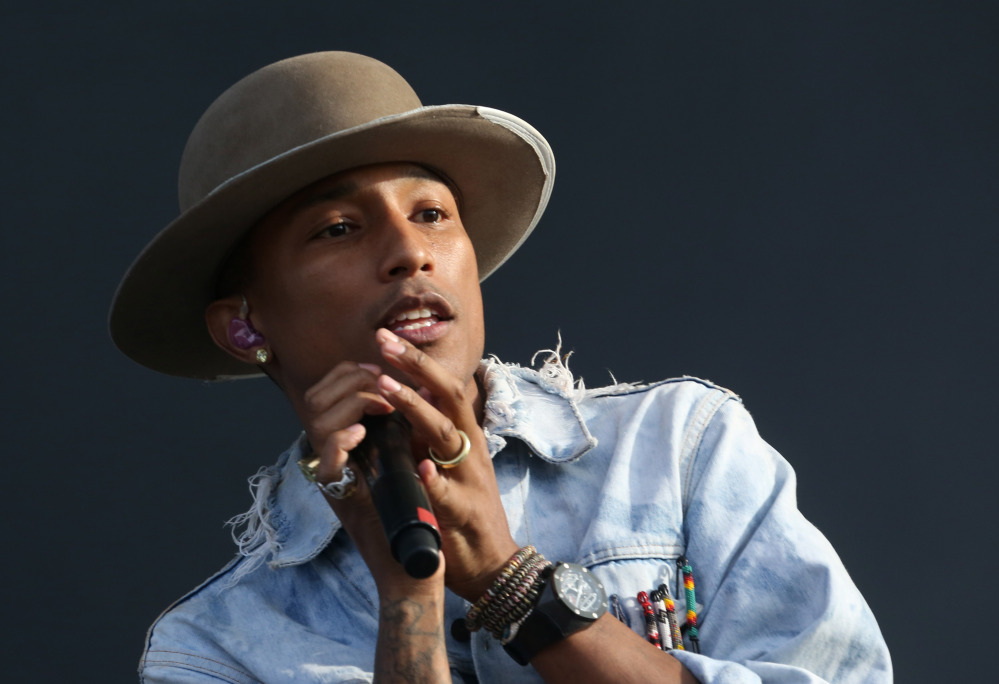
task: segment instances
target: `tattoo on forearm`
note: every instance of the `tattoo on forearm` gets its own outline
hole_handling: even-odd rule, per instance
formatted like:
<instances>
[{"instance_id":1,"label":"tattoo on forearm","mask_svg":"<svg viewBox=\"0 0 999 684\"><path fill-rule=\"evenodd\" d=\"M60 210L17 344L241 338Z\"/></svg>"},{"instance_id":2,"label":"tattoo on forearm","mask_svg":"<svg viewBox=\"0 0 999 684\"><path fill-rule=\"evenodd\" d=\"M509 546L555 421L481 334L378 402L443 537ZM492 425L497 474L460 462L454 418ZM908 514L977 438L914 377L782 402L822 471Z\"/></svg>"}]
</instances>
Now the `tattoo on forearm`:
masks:
<instances>
[{"instance_id":1,"label":"tattoo on forearm","mask_svg":"<svg viewBox=\"0 0 999 684\"><path fill-rule=\"evenodd\" d=\"M378 644L376 654L376 680L416 682L450 682L450 673L447 666L442 615L435 603L425 604L406 598L381 605Z\"/></svg>"}]
</instances>

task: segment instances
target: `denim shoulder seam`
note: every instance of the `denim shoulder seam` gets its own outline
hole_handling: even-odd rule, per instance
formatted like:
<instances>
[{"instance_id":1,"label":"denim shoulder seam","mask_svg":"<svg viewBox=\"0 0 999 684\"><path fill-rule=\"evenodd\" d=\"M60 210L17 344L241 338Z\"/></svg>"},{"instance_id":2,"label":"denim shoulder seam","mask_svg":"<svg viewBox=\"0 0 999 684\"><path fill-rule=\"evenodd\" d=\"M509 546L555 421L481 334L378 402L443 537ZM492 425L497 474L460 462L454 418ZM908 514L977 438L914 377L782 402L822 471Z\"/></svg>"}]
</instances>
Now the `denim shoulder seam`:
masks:
<instances>
[{"instance_id":1,"label":"denim shoulder seam","mask_svg":"<svg viewBox=\"0 0 999 684\"><path fill-rule=\"evenodd\" d=\"M627 382L594 388L587 388L585 392L587 398L596 397L625 395L646 392L664 386L691 382L699 384L709 389L722 391L729 397L741 402L741 398L735 393L728 389L709 380L693 376L686 375L663 379L658 381L647 383L637 382L631 383Z\"/></svg>"},{"instance_id":2,"label":"denim shoulder seam","mask_svg":"<svg viewBox=\"0 0 999 684\"><path fill-rule=\"evenodd\" d=\"M140 663L139 673L141 682L145 680L143 671L146 666L174 667L199 672L232 684L262 684L248 673L235 668L228 664L217 660L188 652L154 650L148 654L164 654L150 659L146 653Z\"/></svg>"},{"instance_id":3,"label":"denim shoulder seam","mask_svg":"<svg viewBox=\"0 0 999 684\"><path fill-rule=\"evenodd\" d=\"M683 481L681 494L682 515L686 518L690 501L690 492L694 466L705 432L712 422L720 409L727 401L734 400L741 403L741 399L733 393L723 388L711 385L713 390L703 395L692 412L691 420L686 428L680 454L680 470L683 474Z\"/></svg>"},{"instance_id":4,"label":"denim shoulder seam","mask_svg":"<svg viewBox=\"0 0 999 684\"><path fill-rule=\"evenodd\" d=\"M140 661L140 666L144 662L152 644L153 633L165 616L177 607L201 592L230 572L238 565L246 560L244 556L236 555L225 566L195 587L171 603L160 613L147 630L144 651Z\"/></svg>"}]
</instances>

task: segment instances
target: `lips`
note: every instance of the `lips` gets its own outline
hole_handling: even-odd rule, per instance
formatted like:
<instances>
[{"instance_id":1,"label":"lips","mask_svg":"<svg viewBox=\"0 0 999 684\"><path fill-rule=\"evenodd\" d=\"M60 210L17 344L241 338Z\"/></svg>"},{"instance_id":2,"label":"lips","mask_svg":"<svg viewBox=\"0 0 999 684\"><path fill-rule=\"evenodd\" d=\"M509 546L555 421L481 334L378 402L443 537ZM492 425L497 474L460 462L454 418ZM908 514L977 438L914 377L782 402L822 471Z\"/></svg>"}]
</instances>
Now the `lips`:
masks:
<instances>
[{"instance_id":1,"label":"lips","mask_svg":"<svg viewBox=\"0 0 999 684\"><path fill-rule=\"evenodd\" d=\"M436 293L422 293L424 294L403 297L394 303L382 318L379 327L384 327L415 345L427 343L440 338L446 331L453 317L453 310L445 298Z\"/></svg>"}]
</instances>

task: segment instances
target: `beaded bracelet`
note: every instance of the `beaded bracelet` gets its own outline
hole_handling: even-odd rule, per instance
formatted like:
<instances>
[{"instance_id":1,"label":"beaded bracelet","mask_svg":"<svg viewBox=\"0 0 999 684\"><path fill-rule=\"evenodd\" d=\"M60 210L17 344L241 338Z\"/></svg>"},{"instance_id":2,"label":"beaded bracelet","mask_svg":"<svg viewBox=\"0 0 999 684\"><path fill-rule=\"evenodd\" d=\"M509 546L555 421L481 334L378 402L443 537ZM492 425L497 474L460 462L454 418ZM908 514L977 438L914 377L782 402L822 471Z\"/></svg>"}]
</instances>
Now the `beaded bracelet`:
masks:
<instances>
[{"instance_id":1,"label":"beaded bracelet","mask_svg":"<svg viewBox=\"0 0 999 684\"><path fill-rule=\"evenodd\" d=\"M503 616L502 620L498 620L488 626L488 631L497 639L501 638L507 626L513 622L519 622L527 617L533 610L541 593L544 583L544 577L535 578L535 584L531 589L527 590L513 609Z\"/></svg>"},{"instance_id":2,"label":"beaded bracelet","mask_svg":"<svg viewBox=\"0 0 999 684\"><path fill-rule=\"evenodd\" d=\"M527 546L516 553L504 567L494 582L467 613L465 623L470 632L485 627L495 638L500 638L510 624L525 618L534 607L546 578L545 572L552 564L541 554L536 552L533 546Z\"/></svg>"},{"instance_id":3,"label":"beaded bracelet","mask_svg":"<svg viewBox=\"0 0 999 684\"><path fill-rule=\"evenodd\" d=\"M536 603L545 579L539 577L543 570L551 565L541 554L537 554L523 564L529 569L519 576L516 583L510 582L483 614L482 624L495 638L500 638L506 626L512 622L521 618L531 611Z\"/></svg>"},{"instance_id":4,"label":"beaded bracelet","mask_svg":"<svg viewBox=\"0 0 999 684\"><path fill-rule=\"evenodd\" d=\"M498 600L493 602L482 618L482 624L495 638L500 638L506 626L522 618L534 607L545 579L541 574L551 565L542 554L535 554L521 565L522 572L518 572L503 590Z\"/></svg>"},{"instance_id":5,"label":"beaded bracelet","mask_svg":"<svg viewBox=\"0 0 999 684\"><path fill-rule=\"evenodd\" d=\"M482 609L476 620L478 627L489 627L491 631L498 621L502 621L506 612L510 609L510 598L513 592L522 582L527 572L544 557L533 551L510 573L502 573L500 577L501 581L498 585L494 584L486 593Z\"/></svg>"},{"instance_id":6,"label":"beaded bracelet","mask_svg":"<svg viewBox=\"0 0 999 684\"><path fill-rule=\"evenodd\" d=\"M470 609L466 615L466 627L471 631L477 631L481 626L481 614L492 600L494 595L503 587L505 583L515 572L524 560L535 553L537 549L529 545L518 550L501 570L494 582Z\"/></svg>"},{"instance_id":7,"label":"beaded bracelet","mask_svg":"<svg viewBox=\"0 0 999 684\"><path fill-rule=\"evenodd\" d=\"M554 567L552 563L545 561L538 569L536 579L527 593L525 599L508 617L507 624L492 632L492 636L505 645L514 639L520 628L532 614L546 583L551 576Z\"/></svg>"}]
</instances>

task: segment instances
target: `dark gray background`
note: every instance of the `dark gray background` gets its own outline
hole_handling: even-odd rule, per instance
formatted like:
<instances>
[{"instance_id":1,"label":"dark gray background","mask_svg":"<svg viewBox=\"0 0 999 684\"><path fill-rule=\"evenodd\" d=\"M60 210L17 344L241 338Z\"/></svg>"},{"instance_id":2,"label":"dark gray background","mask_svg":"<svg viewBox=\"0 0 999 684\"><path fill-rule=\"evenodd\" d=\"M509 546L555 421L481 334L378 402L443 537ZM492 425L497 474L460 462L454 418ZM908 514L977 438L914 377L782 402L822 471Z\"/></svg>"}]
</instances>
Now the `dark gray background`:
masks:
<instances>
[{"instance_id":1,"label":"dark gray background","mask_svg":"<svg viewBox=\"0 0 999 684\"><path fill-rule=\"evenodd\" d=\"M298 430L280 395L263 381L213 386L160 376L132 363L113 349L105 330L106 307L121 274L148 239L176 215L175 173L186 135L209 102L232 82L267 62L313 50L348 49L370 54L398 68L428 103L479 103L515 112L543 131L556 151L559 175L547 215L520 253L485 285L488 352L523 363L561 334L575 370L594 386L614 376L632 382L686 373L707 377L741 394L763 433L798 469L800 507L831 539L880 620L901 682L985 680L997 633L995 408L997 155L999 148L999 14L996 3L955 0L797 2L531 3L174 1L5 5L0 29L3 84L3 370L5 681L132 681L145 630L161 609L225 562L233 550L222 522L249 505L244 478L276 457Z\"/></svg>"}]
</instances>

